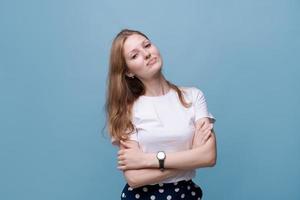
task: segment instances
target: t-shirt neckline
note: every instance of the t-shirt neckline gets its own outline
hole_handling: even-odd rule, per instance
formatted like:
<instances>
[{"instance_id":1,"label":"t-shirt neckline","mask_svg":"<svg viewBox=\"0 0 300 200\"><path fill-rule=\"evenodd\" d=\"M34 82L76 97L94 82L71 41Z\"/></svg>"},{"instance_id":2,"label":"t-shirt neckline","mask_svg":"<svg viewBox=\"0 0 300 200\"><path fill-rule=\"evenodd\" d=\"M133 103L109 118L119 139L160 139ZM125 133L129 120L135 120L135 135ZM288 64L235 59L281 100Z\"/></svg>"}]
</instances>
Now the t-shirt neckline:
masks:
<instances>
[{"instance_id":1,"label":"t-shirt neckline","mask_svg":"<svg viewBox=\"0 0 300 200\"><path fill-rule=\"evenodd\" d=\"M169 95L173 89L171 87L165 94L158 96L149 96L141 95L140 97L144 98L145 99L160 99L165 97Z\"/></svg>"}]
</instances>

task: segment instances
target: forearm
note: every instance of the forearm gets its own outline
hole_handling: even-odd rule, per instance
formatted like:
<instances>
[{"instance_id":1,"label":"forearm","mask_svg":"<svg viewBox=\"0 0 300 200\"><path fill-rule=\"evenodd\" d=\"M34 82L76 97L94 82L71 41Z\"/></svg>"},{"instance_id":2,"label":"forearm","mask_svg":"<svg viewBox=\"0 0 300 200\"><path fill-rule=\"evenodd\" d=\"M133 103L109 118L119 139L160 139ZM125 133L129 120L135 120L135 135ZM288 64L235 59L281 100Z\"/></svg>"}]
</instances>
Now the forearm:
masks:
<instances>
[{"instance_id":1,"label":"forearm","mask_svg":"<svg viewBox=\"0 0 300 200\"><path fill-rule=\"evenodd\" d=\"M163 172L158 169L139 169L137 170L128 170L124 171L124 176L130 187L135 188L150 184L154 184L164 180L172 176L176 175L176 172L177 174L179 170L173 169L167 169L163 171Z\"/></svg>"},{"instance_id":2,"label":"forearm","mask_svg":"<svg viewBox=\"0 0 300 200\"><path fill-rule=\"evenodd\" d=\"M165 166L166 169L176 169L187 170L199 168L204 167L210 167L215 165L216 161L216 143L215 136L213 133L204 145L188 150L178 152L166 153ZM157 168L158 166L159 165L155 154L147 154L147 164L149 168Z\"/></svg>"}]
</instances>

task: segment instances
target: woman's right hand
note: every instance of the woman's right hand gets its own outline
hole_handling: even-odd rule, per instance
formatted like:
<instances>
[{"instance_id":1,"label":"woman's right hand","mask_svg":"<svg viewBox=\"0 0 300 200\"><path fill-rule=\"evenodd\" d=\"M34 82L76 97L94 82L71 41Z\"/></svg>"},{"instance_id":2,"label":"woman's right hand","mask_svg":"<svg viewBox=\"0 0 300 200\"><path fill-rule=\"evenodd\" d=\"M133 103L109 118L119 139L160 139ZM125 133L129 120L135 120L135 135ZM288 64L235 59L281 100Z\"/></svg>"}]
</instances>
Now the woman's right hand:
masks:
<instances>
[{"instance_id":1,"label":"woman's right hand","mask_svg":"<svg viewBox=\"0 0 300 200\"><path fill-rule=\"evenodd\" d=\"M120 149L118 152L118 169L122 170L139 169L146 168L147 166L147 158L149 157L148 154L143 152L141 148L140 150L138 143L136 141L130 140L125 141L121 140L120 143Z\"/></svg>"}]
</instances>

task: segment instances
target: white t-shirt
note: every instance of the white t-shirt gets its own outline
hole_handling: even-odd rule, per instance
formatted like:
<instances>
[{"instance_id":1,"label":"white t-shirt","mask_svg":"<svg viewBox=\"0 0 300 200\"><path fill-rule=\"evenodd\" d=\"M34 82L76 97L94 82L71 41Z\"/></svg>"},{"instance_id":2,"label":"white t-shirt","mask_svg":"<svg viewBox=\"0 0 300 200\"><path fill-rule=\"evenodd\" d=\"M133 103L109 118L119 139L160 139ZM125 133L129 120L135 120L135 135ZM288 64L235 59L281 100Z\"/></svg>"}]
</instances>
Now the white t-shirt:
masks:
<instances>
[{"instance_id":1,"label":"white t-shirt","mask_svg":"<svg viewBox=\"0 0 300 200\"><path fill-rule=\"evenodd\" d=\"M132 122L136 129L133 134L131 134L129 138L138 142L140 147L144 152L151 153L155 153L158 151L172 152L176 152L191 149L192 145L192 141L195 129L195 123L199 118L208 117L213 124L216 120L215 117L210 113L208 111L205 97L202 91L195 87L180 87L178 88L187 92L182 94L187 102L192 102L192 107L187 108L182 105L175 90L171 89L165 94L160 96L140 96L134 103L132 113ZM186 170L161 182L162 183L168 183L191 179L195 177L196 171L194 170ZM113 144L117 144L115 140L111 139Z\"/></svg>"}]
</instances>

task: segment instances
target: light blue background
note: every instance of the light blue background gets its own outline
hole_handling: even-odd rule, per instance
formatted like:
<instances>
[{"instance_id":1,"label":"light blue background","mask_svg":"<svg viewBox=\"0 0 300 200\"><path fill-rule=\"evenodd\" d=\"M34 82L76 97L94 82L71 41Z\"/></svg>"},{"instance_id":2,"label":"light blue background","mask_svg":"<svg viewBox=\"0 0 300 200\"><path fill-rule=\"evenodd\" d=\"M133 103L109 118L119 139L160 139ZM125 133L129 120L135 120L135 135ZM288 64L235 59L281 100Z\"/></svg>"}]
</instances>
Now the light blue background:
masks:
<instances>
[{"instance_id":1,"label":"light blue background","mask_svg":"<svg viewBox=\"0 0 300 200\"><path fill-rule=\"evenodd\" d=\"M204 199L211 200L300 199L300 137L299 130L300 76L300 2L296 0L200 1L116 1L112 0L100 1L15 1L1 0L0 5L0 136L0 200L53 200L118 199L125 183L121 172L116 169L116 150L101 132L105 121L104 109L105 91L109 51L112 39L123 28L130 28L142 31L158 46L164 59L163 71L167 79L178 85L199 87L205 94L210 112L217 118L215 129L217 134L218 154L217 165L213 168L199 169L195 180L204 190Z\"/></svg>"}]
</instances>

